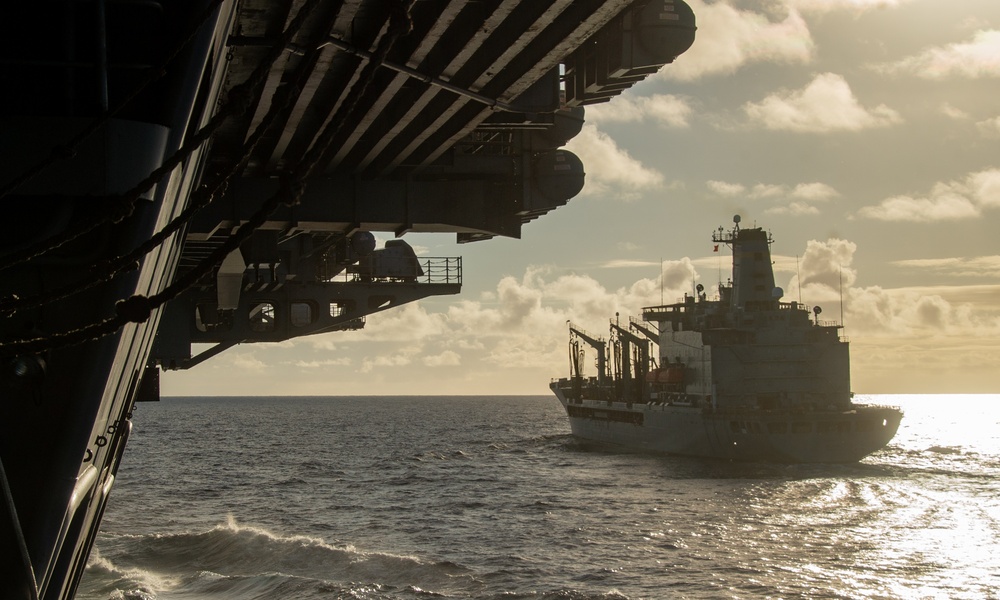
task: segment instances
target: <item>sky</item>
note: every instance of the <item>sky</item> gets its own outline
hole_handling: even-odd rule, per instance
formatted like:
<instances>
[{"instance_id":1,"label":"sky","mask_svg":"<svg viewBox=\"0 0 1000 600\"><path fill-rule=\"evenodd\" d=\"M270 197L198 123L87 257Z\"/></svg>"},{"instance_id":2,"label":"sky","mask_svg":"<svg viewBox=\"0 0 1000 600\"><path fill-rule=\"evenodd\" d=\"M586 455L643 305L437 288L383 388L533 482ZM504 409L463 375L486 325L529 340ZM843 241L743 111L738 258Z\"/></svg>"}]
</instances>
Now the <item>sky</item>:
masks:
<instances>
[{"instance_id":1,"label":"sky","mask_svg":"<svg viewBox=\"0 0 1000 600\"><path fill-rule=\"evenodd\" d=\"M584 129L567 147L582 159L587 173L585 189L565 206L525 226L520 240L501 238L459 246L451 234L408 234L403 238L423 256L463 256L463 293L428 299L368 317L364 330L305 337L278 344L240 345L189 371L162 374L161 395L545 395L551 379L569 375L567 321L606 338L610 319L639 315L642 307L677 301L699 282L711 291L730 275L731 253L713 252L711 233L741 214L743 226L761 226L772 233L775 276L787 299L822 307L826 318L842 322L850 344L854 393L1000 393L1000 54L1000 2L992 0L688 0L698 19L696 44L673 63L609 103L588 107Z\"/></svg>"}]
</instances>

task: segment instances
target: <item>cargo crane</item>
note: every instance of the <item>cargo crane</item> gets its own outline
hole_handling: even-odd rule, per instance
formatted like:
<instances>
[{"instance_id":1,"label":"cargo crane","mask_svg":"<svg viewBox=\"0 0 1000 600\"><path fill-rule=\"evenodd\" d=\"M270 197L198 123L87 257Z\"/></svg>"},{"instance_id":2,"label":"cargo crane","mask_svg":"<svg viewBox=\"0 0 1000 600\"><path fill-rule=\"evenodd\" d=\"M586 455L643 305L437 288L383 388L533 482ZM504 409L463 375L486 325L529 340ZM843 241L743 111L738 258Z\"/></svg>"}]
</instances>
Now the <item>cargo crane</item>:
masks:
<instances>
[{"instance_id":1,"label":"cargo crane","mask_svg":"<svg viewBox=\"0 0 1000 600\"><path fill-rule=\"evenodd\" d=\"M634 317L630 317L630 327L643 335L650 341L658 345L660 341L659 337L659 333L654 331ZM656 357L650 355L650 366L654 368L658 367Z\"/></svg>"},{"instance_id":2,"label":"cargo crane","mask_svg":"<svg viewBox=\"0 0 1000 600\"><path fill-rule=\"evenodd\" d=\"M570 322L569 327L571 335L571 339L578 338L582 340L595 349L597 356L596 363L597 369L596 384L602 387L608 377L607 370L607 344L603 338L595 337ZM581 380L583 375L577 371L577 375Z\"/></svg>"},{"instance_id":3,"label":"cargo crane","mask_svg":"<svg viewBox=\"0 0 1000 600\"><path fill-rule=\"evenodd\" d=\"M621 397L627 398L629 402L640 402L645 397L646 375L648 371L649 357L649 345L648 341L636 335L616 322L610 322L611 331L614 335L613 343L616 347L618 374L616 385ZM631 355L634 344L637 354L634 359Z\"/></svg>"}]
</instances>

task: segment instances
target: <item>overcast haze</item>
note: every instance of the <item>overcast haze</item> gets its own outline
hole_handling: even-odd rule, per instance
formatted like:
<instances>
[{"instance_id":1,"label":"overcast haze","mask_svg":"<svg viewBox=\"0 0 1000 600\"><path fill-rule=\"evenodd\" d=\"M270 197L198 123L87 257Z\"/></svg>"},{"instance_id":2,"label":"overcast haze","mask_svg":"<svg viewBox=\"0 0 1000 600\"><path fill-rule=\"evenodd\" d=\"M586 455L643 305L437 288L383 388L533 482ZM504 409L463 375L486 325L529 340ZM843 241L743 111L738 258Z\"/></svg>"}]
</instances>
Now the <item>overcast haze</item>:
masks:
<instances>
[{"instance_id":1,"label":"overcast haze","mask_svg":"<svg viewBox=\"0 0 1000 600\"><path fill-rule=\"evenodd\" d=\"M734 213L772 232L776 281L788 299L823 306L825 318L844 321L852 352L852 387L856 393L1000 393L1000 104L1000 3L996 0L798 0L689 2L699 20L696 44L673 64L610 103L588 108L585 129L568 145L585 163L588 184L569 204L525 226L522 239L457 245L452 234L410 234L403 238L427 256L463 256L464 287L461 295L430 299L369 317L362 331L307 337L284 343L238 346L188 372L163 374L162 395L546 394L549 379L568 375L567 320L606 337L609 317L638 315L640 307L675 301L700 282L710 291L730 274L730 252L714 253L710 235L718 226L730 227Z\"/></svg>"}]
</instances>

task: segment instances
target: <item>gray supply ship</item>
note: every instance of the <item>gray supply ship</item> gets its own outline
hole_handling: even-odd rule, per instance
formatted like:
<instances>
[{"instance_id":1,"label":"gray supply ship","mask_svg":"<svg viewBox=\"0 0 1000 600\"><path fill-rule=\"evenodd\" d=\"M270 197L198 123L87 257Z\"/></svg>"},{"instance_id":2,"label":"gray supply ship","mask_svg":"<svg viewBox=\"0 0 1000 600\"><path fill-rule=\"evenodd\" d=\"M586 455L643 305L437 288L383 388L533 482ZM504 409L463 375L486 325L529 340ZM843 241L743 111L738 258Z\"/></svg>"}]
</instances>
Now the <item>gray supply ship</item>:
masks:
<instances>
[{"instance_id":1,"label":"gray supply ship","mask_svg":"<svg viewBox=\"0 0 1000 600\"><path fill-rule=\"evenodd\" d=\"M770 250L771 236L760 228L741 229L738 215L730 232L721 228L712 235L714 243L732 247L732 278L726 285L720 282L718 299L709 300L701 285L679 303L643 308L642 321L612 322L609 342L570 325L571 377L553 381L550 386L567 412L573 435L583 439L651 451L699 457L787 463L852 463L884 447L894 437L903 415L898 408L857 404L852 401L848 342L840 337L841 324L819 320L820 307L811 310L797 302L782 302L783 291L775 286ZM582 376L583 343L596 350L597 376ZM660 349L655 356L648 350L652 344Z\"/></svg>"},{"instance_id":2,"label":"gray supply ship","mask_svg":"<svg viewBox=\"0 0 1000 600\"><path fill-rule=\"evenodd\" d=\"M461 243L520 235L522 225L563 205L584 186L583 163L563 147L583 126L584 106L609 100L670 63L695 40L695 15L681 0L56 0L0 3L0 148L0 190L4 211L0 234L0 598L57 600L75 596L128 442L135 402L159 399L159 371L191 368L240 343L278 342L301 336L362 328L368 315L433 295L458 293L463 277L459 257L421 258L401 239L377 249L374 233L453 232Z\"/></svg>"}]
</instances>

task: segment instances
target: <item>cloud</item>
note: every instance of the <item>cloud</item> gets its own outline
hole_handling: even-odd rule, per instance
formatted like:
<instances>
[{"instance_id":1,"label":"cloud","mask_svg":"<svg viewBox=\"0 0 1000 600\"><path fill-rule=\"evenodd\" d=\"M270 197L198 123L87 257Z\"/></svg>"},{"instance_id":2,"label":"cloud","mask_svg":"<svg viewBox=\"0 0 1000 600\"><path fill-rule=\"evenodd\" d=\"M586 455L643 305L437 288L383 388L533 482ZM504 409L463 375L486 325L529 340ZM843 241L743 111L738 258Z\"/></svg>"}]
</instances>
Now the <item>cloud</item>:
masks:
<instances>
[{"instance_id":1,"label":"cloud","mask_svg":"<svg viewBox=\"0 0 1000 600\"><path fill-rule=\"evenodd\" d=\"M500 304L500 313L503 317L503 324L505 328L518 325L524 322L526 318L538 309L541 305L542 291L528 284L519 282L514 277L505 277L497 284L497 291Z\"/></svg>"},{"instance_id":2,"label":"cloud","mask_svg":"<svg viewBox=\"0 0 1000 600\"><path fill-rule=\"evenodd\" d=\"M956 77L975 79L1000 77L1000 30L982 30L975 33L971 41L930 48L916 55L892 62L873 65L871 68L879 72L894 75L914 75L922 78L938 80Z\"/></svg>"},{"instance_id":3,"label":"cloud","mask_svg":"<svg viewBox=\"0 0 1000 600\"><path fill-rule=\"evenodd\" d=\"M943 189L934 189L930 198L916 198L909 196L899 196L888 198L876 206L864 207L858 211L858 216L865 218L884 221L899 221L924 222L964 220L978 217L981 213L977 206L967 198L957 194L950 193Z\"/></svg>"},{"instance_id":4,"label":"cloud","mask_svg":"<svg viewBox=\"0 0 1000 600\"><path fill-rule=\"evenodd\" d=\"M745 195L746 187L741 184L737 184L714 180L710 180L706 184L710 191L718 195L725 197L733 197Z\"/></svg>"},{"instance_id":5,"label":"cloud","mask_svg":"<svg viewBox=\"0 0 1000 600\"><path fill-rule=\"evenodd\" d=\"M833 187L823 183L815 182L814 183L798 184L791 192L791 196L804 200L819 201L824 201L841 195Z\"/></svg>"},{"instance_id":6,"label":"cloud","mask_svg":"<svg viewBox=\"0 0 1000 600\"><path fill-rule=\"evenodd\" d=\"M364 328L356 331L339 332L336 338L341 344L362 341L417 341L446 334L447 326L442 315L438 313L429 313L420 302L412 302L402 306L367 316Z\"/></svg>"},{"instance_id":7,"label":"cloud","mask_svg":"<svg viewBox=\"0 0 1000 600\"><path fill-rule=\"evenodd\" d=\"M599 268L610 268L614 269L621 268L645 268L653 265L656 263L646 260L620 259L614 259L603 262L598 265Z\"/></svg>"},{"instance_id":8,"label":"cloud","mask_svg":"<svg viewBox=\"0 0 1000 600\"><path fill-rule=\"evenodd\" d=\"M956 181L935 184L926 197L917 197L902 195L889 198L874 206L863 207L857 213L857 217L885 221L930 222L945 220L950 221L964 220L979 217L986 208L1000 207L1000 169L989 169L967 175L964 181Z\"/></svg>"},{"instance_id":9,"label":"cloud","mask_svg":"<svg viewBox=\"0 0 1000 600\"><path fill-rule=\"evenodd\" d=\"M968 113L958 108L953 106L949 103L944 103L941 107L942 114L954 120L967 120L971 118Z\"/></svg>"},{"instance_id":10,"label":"cloud","mask_svg":"<svg viewBox=\"0 0 1000 600\"><path fill-rule=\"evenodd\" d=\"M927 259L911 259L895 261L891 264L899 267L916 269L922 272L932 272L937 275L960 277L982 277L994 279L1000 277L1000 254L968 258L964 257L958 257Z\"/></svg>"},{"instance_id":11,"label":"cloud","mask_svg":"<svg viewBox=\"0 0 1000 600\"><path fill-rule=\"evenodd\" d=\"M599 320L604 322L620 304L614 292L609 292L592 278L573 275L563 275L550 282L546 268L530 267L521 279L506 277L498 282L494 300L486 302L465 301L447 308L452 340L473 337L483 346L474 359L465 354L462 361L468 364L467 369L486 368L490 371L517 369L546 370L551 375L559 372L565 353L566 321L570 319L588 321L592 314L600 314Z\"/></svg>"},{"instance_id":12,"label":"cloud","mask_svg":"<svg viewBox=\"0 0 1000 600\"><path fill-rule=\"evenodd\" d=\"M609 136L591 124L585 124L582 131L565 146L582 160L586 170L586 184L581 195L611 196L627 200L632 198L642 191L663 186L664 176L654 169L647 167L632 157Z\"/></svg>"},{"instance_id":13,"label":"cloud","mask_svg":"<svg viewBox=\"0 0 1000 600\"><path fill-rule=\"evenodd\" d=\"M423 364L430 367L457 366L461 364L461 358L459 354L451 350L446 350L440 354L423 357Z\"/></svg>"},{"instance_id":14,"label":"cloud","mask_svg":"<svg viewBox=\"0 0 1000 600\"><path fill-rule=\"evenodd\" d=\"M352 364L352 360L351 357L341 357L341 358L318 360L313 360L309 361L303 360L299 360L292 363L296 367L309 369L336 366L348 366Z\"/></svg>"},{"instance_id":15,"label":"cloud","mask_svg":"<svg viewBox=\"0 0 1000 600\"><path fill-rule=\"evenodd\" d=\"M243 352L237 351L232 351L224 355L231 367L241 370L254 371L258 371L267 368L267 364L258 359L252 351Z\"/></svg>"},{"instance_id":16,"label":"cloud","mask_svg":"<svg viewBox=\"0 0 1000 600\"><path fill-rule=\"evenodd\" d=\"M611 291L591 276L569 273L552 278L546 268L530 267L521 279L506 276L497 285L494 301L465 301L449 306L447 313L450 330L449 339L460 339L465 336L475 336L492 353L499 339L509 339L504 348L519 346L537 348L521 338L562 338L566 321L571 320L588 329L605 329L608 319L619 313L623 316L638 315L642 307L660 304L661 296L669 302L691 291L698 274L689 258L672 261L664 261L658 277L640 278L628 286Z\"/></svg>"},{"instance_id":17,"label":"cloud","mask_svg":"<svg viewBox=\"0 0 1000 600\"><path fill-rule=\"evenodd\" d=\"M757 183L751 189L749 195L752 198L773 198L779 196L784 195L785 191L784 186L773 184L769 184Z\"/></svg>"},{"instance_id":18,"label":"cloud","mask_svg":"<svg viewBox=\"0 0 1000 600\"><path fill-rule=\"evenodd\" d=\"M786 215L793 216L798 216L815 215L820 213L819 209L811 205L801 202L792 202L787 205L777 206L765 209L764 214Z\"/></svg>"},{"instance_id":19,"label":"cloud","mask_svg":"<svg viewBox=\"0 0 1000 600\"><path fill-rule=\"evenodd\" d=\"M736 8L731 1L687 0L696 15L698 31L693 46L672 64L661 70L657 76L668 79L689 81L712 75L731 74L748 65L763 63L791 65L812 63L816 54L816 44L802 13L824 14L836 11L846 11L859 15L867 10L895 8L913 0L774 0L767 2L754 2L758 10Z\"/></svg>"},{"instance_id":20,"label":"cloud","mask_svg":"<svg viewBox=\"0 0 1000 600\"><path fill-rule=\"evenodd\" d=\"M840 239L830 239L824 242L813 240L807 241L806 250L799 260L798 275L791 277L785 297L799 297L811 304L823 303L829 314L834 314L842 302L846 325L855 332L863 332L866 339L876 337L895 337L900 345L932 336L966 336L975 337L1000 333L1000 320L995 300L1000 286L992 285L886 289L879 286L854 287L859 275L852 263L858 246L853 242ZM957 264L966 266L985 277L1000 269L1000 255L970 259L945 259L898 261L896 265L911 268L946 269Z\"/></svg>"},{"instance_id":21,"label":"cloud","mask_svg":"<svg viewBox=\"0 0 1000 600\"><path fill-rule=\"evenodd\" d=\"M859 131L865 129L890 126L903 121L898 113L882 104L872 109L866 109L858 102L845 79L839 75L831 73L823 73L817 75L805 88L798 90L786 90L770 95L760 102L744 104L743 110L752 123L768 129L808 133L825 133L837 131Z\"/></svg>"},{"instance_id":22,"label":"cloud","mask_svg":"<svg viewBox=\"0 0 1000 600\"><path fill-rule=\"evenodd\" d=\"M815 50L815 45L805 22L797 11L789 10L781 17L775 20L764 14L738 9L725 2L706 3L702 0L688 0L697 18L698 32L693 46L673 63L658 73L666 79L693 80L709 75L730 74L748 64L764 62L786 64L805 64L812 60Z\"/></svg>"},{"instance_id":23,"label":"cloud","mask_svg":"<svg viewBox=\"0 0 1000 600\"><path fill-rule=\"evenodd\" d=\"M841 10L846 10L858 13L873 9L881 9L894 8L913 0L785 0L788 5L804 12L819 13L826 13Z\"/></svg>"},{"instance_id":24,"label":"cloud","mask_svg":"<svg viewBox=\"0 0 1000 600\"><path fill-rule=\"evenodd\" d=\"M374 372L380 369L386 369L395 367L406 366L412 363L414 355L420 352L420 347L411 347L402 349L395 354L381 353L373 357L365 357L362 362L359 373L369 373Z\"/></svg>"},{"instance_id":25,"label":"cloud","mask_svg":"<svg viewBox=\"0 0 1000 600\"><path fill-rule=\"evenodd\" d=\"M801 257L799 274L801 285L805 288L810 285L819 285L833 291L838 291L844 287L850 287L857 280L857 273L851 266L857 246L854 242L840 239L830 239L825 242L811 240L807 242L806 251Z\"/></svg>"},{"instance_id":26,"label":"cloud","mask_svg":"<svg viewBox=\"0 0 1000 600\"><path fill-rule=\"evenodd\" d=\"M985 137L994 138L1000 137L1000 116L982 121L976 123L977 128Z\"/></svg>"},{"instance_id":27,"label":"cloud","mask_svg":"<svg viewBox=\"0 0 1000 600\"><path fill-rule=\"evenodd\" d=\"M586 108L586 121L595 124L614 122L639 122L650 120L659 125L672 128L684 128L689 127L693 110L688 101L680 96L661 94L649 96L636 96L627 93L615 98L614 103L597 104Z\"/></svg>"},{"instance_id":28,"label":"cloud","mask_svg":"<svg viewBox=\"0 0 1000 600\"><path fill-rule=\"evenodd\" d=\"M711 193L726 198L741 197L751 199L761 199L782 202L782 204L769 207L764 210L764 214L771 214L795 216L803 216L819 214L819 209L811 203L823 202L840 195L832 186L818 182L797 184L793 187L781 184L771 184L757 183L750 187L742 184L711 180L705 183Z\"/></svg>"},{"instance_id":29,"label":"cloud","mask_svg":"<svg viewBox=\"0 0 1000 600\"><path fill-rule=\"evenodd\" d=\"M995 335L1000 327L1000 321L986 313L977 313L969 303L954 303L940 295L905 289L889 290L876 286L848 290L847 297L848 322L853 330L865 332L865 337L891 336L902 340L908 338L921 338L927 336L964 336Z\"/></svg>"}]
</instances>

